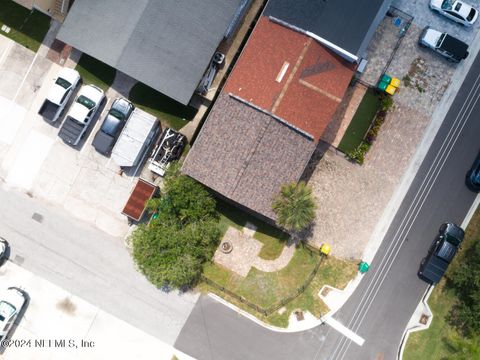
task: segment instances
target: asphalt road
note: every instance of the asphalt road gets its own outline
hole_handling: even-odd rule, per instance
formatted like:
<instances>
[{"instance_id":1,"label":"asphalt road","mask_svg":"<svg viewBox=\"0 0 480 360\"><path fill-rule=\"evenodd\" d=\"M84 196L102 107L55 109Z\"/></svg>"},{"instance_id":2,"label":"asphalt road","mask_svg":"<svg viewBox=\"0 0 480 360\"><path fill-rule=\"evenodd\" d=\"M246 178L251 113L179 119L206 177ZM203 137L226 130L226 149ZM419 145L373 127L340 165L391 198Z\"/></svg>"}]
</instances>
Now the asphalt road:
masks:
<instances>
[{"instance_id":1,"label":"asphalt road","mask_svg":"<svg viewBox=\"0 0 480 360\"><path fill-rule=\"evenodd\" d=\"M9 241L11 250L10 260L41 277L57 285L113 315L173 346L173 344L199 296L191 294L165 293L155 288L137 271L122 239L112 237L82 222L70 217L62 208L48 205L41 201L14 190L7 191L0 187L0 235ZM4 284L0 278L0 286L22 286L22 284Z\"/></svg>"},{"instance_id":2,"label":"asphalt road","mask_svg":"<svg viewBox=\"0 0 480 360\"><path fill-rule=\"evenodd\" d=\"M478 137L480 133L480 106L477 102L480 96L480 60L477 56L415 178L385 236L368 272L354 293L334 318L365 339L363 346L357 345L326 324L305 332L289 334L271 332L207 297L200 298L175 344L178 349L199 359L256 359L311 359L346 360L395 359L405 327L428 286L417 277L418 266L434 240L440 224L447 221L461 224L476 196L464 186L465 174L473 162L480 148Z\"/></svg>"}]
</instances>

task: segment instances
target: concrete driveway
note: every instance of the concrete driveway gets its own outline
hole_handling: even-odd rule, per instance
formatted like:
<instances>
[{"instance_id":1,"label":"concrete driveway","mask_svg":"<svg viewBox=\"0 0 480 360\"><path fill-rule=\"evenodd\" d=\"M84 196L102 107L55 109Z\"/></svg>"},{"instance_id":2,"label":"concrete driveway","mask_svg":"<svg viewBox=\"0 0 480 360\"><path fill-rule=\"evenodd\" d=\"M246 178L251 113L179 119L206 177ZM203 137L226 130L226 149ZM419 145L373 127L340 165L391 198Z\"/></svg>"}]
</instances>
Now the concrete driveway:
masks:
<instances>
[{"instance_id":1,"label":"concrete driveway","mask_svg":"<svg viewBox=\"0 0 480 360\"><path fill-rule=\"evenodd\" d=\"M96 117L96 122L82 143L74 149L64 144L57 136L61 120L54 126L45 122L37 113L61 67L40 55L29 50L0 35L0 179L4 180L7 186L62 206L74 216L89 223L114 236L123 237L128 231L128 221L121 213L135 182L135 176L119 175L119 167L107 158L97 153L91 145L94 136L99 127L113 99L108 99L101 114Z\"/></svg>"},{"instance_id":2,"label":"concrete driveway","mask_svg":"<svg viewBox=\"0 0 480 360\"><path fill-rule=\"evenodd\" d=\"M470 28L468 28L456 23L441 15L434 13L429 7L429 0L393 0L392 5L397 8L413 16L414 16L413 23L422 28L426 26L430 26L440 31L446 32L470 44L471 44L480 25L480 21L478 21ZM464 1L480 10L480 0L468 0Z\"/></svg>"},{"instance_id":3,"label":"concrete driveway","mask_svg":"<svg viewBox=\"0 0 480 360\"><path fill-rule=\"evenodd\" d=\"M169 345L119 319L96 306L8 261L0 270L0 276L2 287L0 294L4 287L13 286L22 288L28 295L28 303L16 321L12 332L9 337L14 343L0 350L1 357L5 360L52 360L137 359L151 359L154 353L156 359L170 360L174 354L180 359L189 359L189 357L177 352Z\"/></svg>"}]
</instances>

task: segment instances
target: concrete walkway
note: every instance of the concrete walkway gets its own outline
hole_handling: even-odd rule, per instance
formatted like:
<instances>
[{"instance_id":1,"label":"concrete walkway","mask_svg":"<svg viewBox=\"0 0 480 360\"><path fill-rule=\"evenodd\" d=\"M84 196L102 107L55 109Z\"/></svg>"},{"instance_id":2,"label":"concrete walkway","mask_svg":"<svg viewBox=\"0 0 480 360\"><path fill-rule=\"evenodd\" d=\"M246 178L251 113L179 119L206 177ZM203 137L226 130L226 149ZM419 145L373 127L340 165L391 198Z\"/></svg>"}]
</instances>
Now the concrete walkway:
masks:
<instances>
[{"instance_id":1,"label":"concrete walkway","mask_svg":"<svg viewBox=\"0 0 480 360\"><path fill-rule=\"evenodd\" d=\"M256 256L255 262L254 260L253 266L259 270L266 272L275 272L280 270L287 266L293 256L295 252L295 244L291 244L284 247L279 257L273 260L266 260Z\"/></svg>"}]
</instances>

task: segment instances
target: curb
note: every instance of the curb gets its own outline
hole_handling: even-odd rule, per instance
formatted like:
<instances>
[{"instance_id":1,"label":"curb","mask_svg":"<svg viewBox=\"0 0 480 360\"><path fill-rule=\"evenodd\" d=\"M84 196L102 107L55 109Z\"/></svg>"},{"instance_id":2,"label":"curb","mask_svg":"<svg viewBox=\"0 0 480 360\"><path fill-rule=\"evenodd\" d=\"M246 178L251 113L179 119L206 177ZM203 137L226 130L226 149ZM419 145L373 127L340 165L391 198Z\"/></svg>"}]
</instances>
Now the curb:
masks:
<instances>
[{"instance_id":1,"label":"curb","mask_svg":"<svg viewBox=\"0 0 480 360\"><path fill-rule=\"evenodd\" d=\"M413 156L401 180L378 222L368 243L362 255L362 259L370 263L373 259L385 236L391 223L412 183L414 178L443 122L446 115L450 108L474 61L480 50L480 31L478 31L476 37L471 41L470 53L468 57L464 62L459 64L451 79L450 84L433 114L429 123L424 131L424 135Z\"/></svg>"},{"instance_id":2,"label":"curb","mask_svg":"<svg viewBox=\"0 0 480 360\"><path fill-rule=\"evenodd\" d=\"M429 316L427 324L419 324L419 322L409 328L407 324L407 329L406 329L402 338L398 354L398 360L402 360L404 351L410 334L414 332L425 330L429 328L433 319L433 314L427 302L435 286L430 286L427 290L417 308L422 304L426 312ZM416 315L416 311L412 316L413 319ZM410 319L409 323L412 321Z\"/></svg>"},{"instance_id":3,"label":"curb","mask_svg":"<svg viewBox=\"0 0 480 360\"><path fill-rule=\"evenodd\" d=\"M312 329L324 323L324 317L315 322L315 324L311 326L305 328L301 328L293 330L289 330L288 328L282 328L267 324L259 319L253 315L239 308L235 305L225 300L217 295L212 293L208 293L208 296L217 301L221 303L234 311L256 323L256 324L265 328L269 330L281 333L293 333L300 332Z\"/></svg>"},{"instance_id":4,"label":"curb","mask_svg":"<svg viewBox=\"0 0 480 360\"><path fill-rule=\"evenodd\" d=\"M342 300L340 305L333 308L319 319L314 322L307 322L305 326L300 326L296 329L281 328L266 323L262 321L255 316L231 303L217 295L209 291L208 296L247 318L259 325L272 331L283 333L295 333L313 329L314 328L324 324L328 318L332 317L343 305L348 299L352 293L353 293L363 277L363 274L358 273L356 277L349 282L346 287L342 290L333 287L329 285L325 285L320 289L319 294L326 287L333 289L343 294L348 294ZM323 296L319 295L319 298L328 306ZM352 284L350 289L348 286Z\"/></svg>"},{"instance_id":5,"label":"curb","mask_svg":"<svg viewBox=\"0 0 480 360\"><path fill-rule=\"evenodd\" d=\"M422 304L427 311L429 316L429 322L425 325L418 325L418 323L410 328L409 326L411 319L409 322L402 338L398 354L398 360L403 360L403 353L407 343L409 335L413 332L420 331L428 329L433 319L433 315L427 302L435 286L429 286L426 293L417 307L417 308ZM477 195L471 207L465 217L461 226L464 230L468 225L480 203L480 195ZM415 318L416 309L414 313L411 318Z\"/></svg>"}]
</instances>

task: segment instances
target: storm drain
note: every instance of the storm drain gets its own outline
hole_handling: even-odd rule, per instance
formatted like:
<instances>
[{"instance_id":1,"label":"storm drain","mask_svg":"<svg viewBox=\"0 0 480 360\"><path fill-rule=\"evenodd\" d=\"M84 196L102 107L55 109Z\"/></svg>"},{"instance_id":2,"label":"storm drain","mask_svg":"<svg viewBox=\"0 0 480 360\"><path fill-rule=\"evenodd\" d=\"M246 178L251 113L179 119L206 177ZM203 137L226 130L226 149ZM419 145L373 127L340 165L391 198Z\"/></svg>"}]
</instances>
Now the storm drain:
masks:
<instances>
[{"instance_id":1,"label":"storm drain","mask_svg":"<svg viewBox=\"0 0 480 360\"><path fill-rule=\"evenodd\" d=\"M34 213L32 216L32 218L33 220L38 222L41 223L42 223L43 219L43 216L42 215L38 213Z\"/></svg>"}]
</instances>

